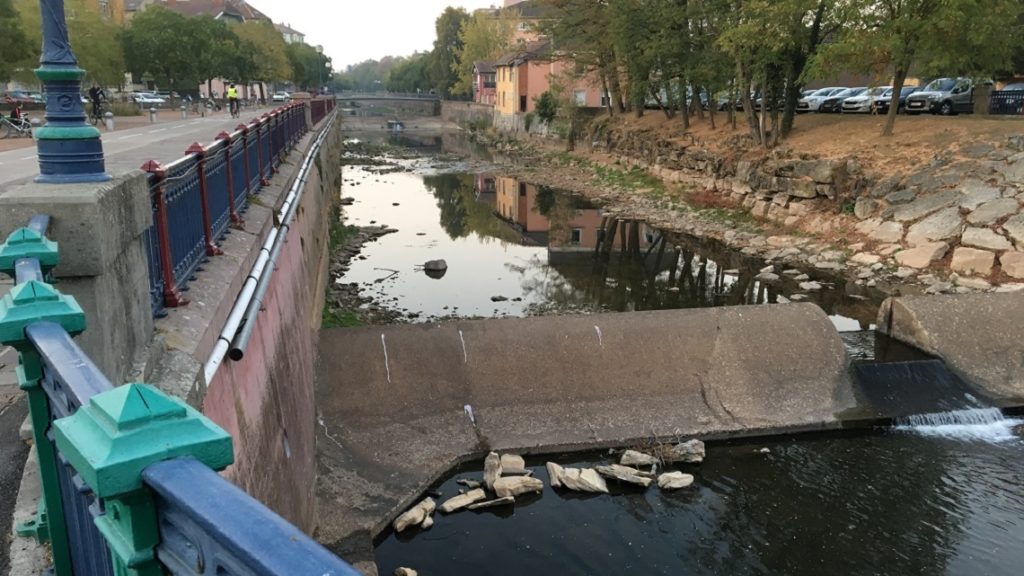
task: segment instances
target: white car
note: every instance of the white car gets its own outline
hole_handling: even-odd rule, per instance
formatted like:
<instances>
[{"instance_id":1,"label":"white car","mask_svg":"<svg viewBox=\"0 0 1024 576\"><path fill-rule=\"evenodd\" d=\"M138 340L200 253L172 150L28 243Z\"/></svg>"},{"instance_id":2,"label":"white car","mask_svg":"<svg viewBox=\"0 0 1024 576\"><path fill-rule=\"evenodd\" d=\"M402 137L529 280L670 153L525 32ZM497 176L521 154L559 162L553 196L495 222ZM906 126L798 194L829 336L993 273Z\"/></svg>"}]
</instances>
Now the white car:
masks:
<instances>
[{"instance_id":1,"label":"white car","mask_svg":"<svg viewBox=\"0 0 1024 576\"><path fill-rule=\"evenodd\" d=\"M874 87L859 95L845 99L842 104L842 113L846 114L855 113L870 113L877 109L878 102L884 100L891 100L892 94L892 87Z\"/></svg>"},{"instance_id":2,"label":"white car","mask_svg":"<svg viewBox=\"0 0 1024 576\"><path fill-rule=\"evenodd\" d=\"M838 94L847 89L842 87L831 87L819 89L815 91L811 94L800 99L797 106L797 112L817 112L824 101L829 98Z\"/></svg>"},{"instance_id":3,"label":"white car","mask_svg":"<svg viewBox=\"0 0 1024 576\"><path fill-rule=\"evenodd\" d=\"M291 94L281 91L283 92L276 92L272 97L272 102L281 103L288 102L291 98Z\"/></svg>"},{"instance_id":4,"label":"white car","mask_svg":"<svg viewBox=\"0 0 1024 576\"><path fill-rule=\"evenodd\" d=\"M158 107L166 103L166 100L152 93L144 92L136 92L131 95L132 100L141 107L150 106Z\"/></svg>"}]
</instances>

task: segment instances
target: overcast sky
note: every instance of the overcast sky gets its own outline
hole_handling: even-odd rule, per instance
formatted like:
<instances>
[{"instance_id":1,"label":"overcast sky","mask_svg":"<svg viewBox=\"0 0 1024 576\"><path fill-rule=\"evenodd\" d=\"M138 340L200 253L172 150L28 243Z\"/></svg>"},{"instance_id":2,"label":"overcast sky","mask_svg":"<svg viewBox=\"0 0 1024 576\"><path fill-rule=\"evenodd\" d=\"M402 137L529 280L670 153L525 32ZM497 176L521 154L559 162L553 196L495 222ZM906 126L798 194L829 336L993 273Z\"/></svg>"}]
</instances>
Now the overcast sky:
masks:
<instances>
[{"instance_id":1,"label":"overcast sky","mask_svg":"<svg viewBox=\"0 0 1024 576\"><path fill-rule=\"evenodd\" d=\"M305 34L307 42L312 45L323 44L325 53L332 57L335 69L343 69L348 65L389 55L409 55L416 51L430 50L435 37L434 22L447 6L464 7L467 11L502 4L500 0L249 0L252 5L280 23L284 23Z\"/></svg>"}]
</instances>

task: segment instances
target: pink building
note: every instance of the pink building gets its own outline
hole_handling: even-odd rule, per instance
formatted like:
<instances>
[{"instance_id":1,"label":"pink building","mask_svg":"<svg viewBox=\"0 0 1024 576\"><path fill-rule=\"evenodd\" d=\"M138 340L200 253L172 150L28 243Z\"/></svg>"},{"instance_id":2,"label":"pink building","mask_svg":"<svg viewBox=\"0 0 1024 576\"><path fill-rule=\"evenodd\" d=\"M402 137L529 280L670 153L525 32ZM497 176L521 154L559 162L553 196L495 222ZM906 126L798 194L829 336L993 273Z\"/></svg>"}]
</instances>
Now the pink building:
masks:
<instances>
[{"instance_id":1,"label":"pink building","mask_svg":"<svg viewBox=\"0 0 1024 576\"><path fill-rule=\"evenodd\" d=\"M474 71L473 94L474 101L481 104L494 105L496 98L496 69L494 64L479 61L474 63Z\"/></svg>"}]
</instances>

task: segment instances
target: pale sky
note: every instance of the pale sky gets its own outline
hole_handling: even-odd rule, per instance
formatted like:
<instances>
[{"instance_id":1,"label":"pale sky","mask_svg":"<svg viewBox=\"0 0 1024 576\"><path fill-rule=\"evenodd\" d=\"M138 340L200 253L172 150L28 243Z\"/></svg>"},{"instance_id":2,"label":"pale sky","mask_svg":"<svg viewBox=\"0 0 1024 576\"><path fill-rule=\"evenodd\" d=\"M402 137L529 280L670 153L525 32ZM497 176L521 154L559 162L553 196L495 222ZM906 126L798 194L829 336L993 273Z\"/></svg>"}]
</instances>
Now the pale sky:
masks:
<instances>
[{"instance_id":1,"label":"pale sky","mask_svg":"<svg viewBox=\"0 0 1024 576\"><path fill-rule=\"evenodd\" d=\"M272 18L275 22L287 24L306 35L306 42L311 45L323 45L325 53L332 58L336 70L371 58L376 59L389 55L402 56L431 49L435 37L434 26L436 18L449 6L464 8L468 11L501 4L501 0L246 0L252 5Z\"/></svg>"}]
</instances>

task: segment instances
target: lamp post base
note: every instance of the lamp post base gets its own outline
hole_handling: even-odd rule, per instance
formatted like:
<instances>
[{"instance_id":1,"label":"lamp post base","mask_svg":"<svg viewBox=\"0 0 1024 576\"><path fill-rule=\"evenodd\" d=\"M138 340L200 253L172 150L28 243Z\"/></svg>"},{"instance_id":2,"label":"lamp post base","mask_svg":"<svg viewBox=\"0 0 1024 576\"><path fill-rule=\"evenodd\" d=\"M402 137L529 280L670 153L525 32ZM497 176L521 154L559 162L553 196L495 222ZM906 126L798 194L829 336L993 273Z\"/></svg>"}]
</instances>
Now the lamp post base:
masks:
<instances>
[{"instance_id":1,"label":"lamp post base","mask_svg":"<svg viewBox=\"0 0 1024 576\"><path fill-rule=\"evenodd\" d=\"M49 183L56 184L105 182L111 180L111 175L106 173L102 144L98 137L85 139L37 139L38 160L41 174L34 180L38 183Z\"/></svg>"}]
</instances>

